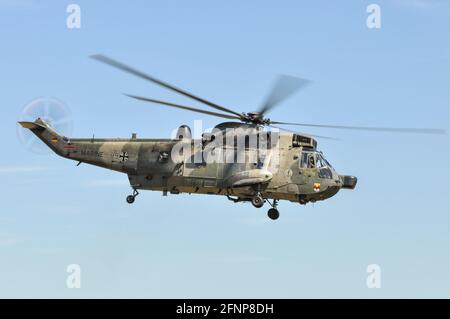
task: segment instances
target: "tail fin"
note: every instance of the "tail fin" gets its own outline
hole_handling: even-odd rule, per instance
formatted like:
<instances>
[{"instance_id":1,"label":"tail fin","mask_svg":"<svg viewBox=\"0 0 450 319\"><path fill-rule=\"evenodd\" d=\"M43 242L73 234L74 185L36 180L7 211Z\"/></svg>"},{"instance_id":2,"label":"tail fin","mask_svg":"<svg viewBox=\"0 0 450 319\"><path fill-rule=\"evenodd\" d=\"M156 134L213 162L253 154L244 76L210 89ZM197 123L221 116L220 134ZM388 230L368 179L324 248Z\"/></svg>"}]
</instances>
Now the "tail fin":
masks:
<instances>
[{"instance_id":1,"label":"tail fin","mask_svg":"<svg viewBox=\"0 0 450 319\"><path fill-rule=\"evenodd\" d=\"M23 127L29 129L33 129L44 130L46 127L41 124L40 124L36 122L32 122L20 121L21 122L17 122Z\"/></svg>"},{"instance_id":2,"label":"tail fin","mask_svg":"<svg viewBox=\"0 0 450 319\"><path fill-rule=\"evenodd\" d=\"M17 122L24 128L28 129L32 132L40 139L50 148L59 155L63 155L64 146L67 142L68 139L57 132L48 124L40 118L38 118L33 122L23 121Z\"/></svg>"}]
</instances>

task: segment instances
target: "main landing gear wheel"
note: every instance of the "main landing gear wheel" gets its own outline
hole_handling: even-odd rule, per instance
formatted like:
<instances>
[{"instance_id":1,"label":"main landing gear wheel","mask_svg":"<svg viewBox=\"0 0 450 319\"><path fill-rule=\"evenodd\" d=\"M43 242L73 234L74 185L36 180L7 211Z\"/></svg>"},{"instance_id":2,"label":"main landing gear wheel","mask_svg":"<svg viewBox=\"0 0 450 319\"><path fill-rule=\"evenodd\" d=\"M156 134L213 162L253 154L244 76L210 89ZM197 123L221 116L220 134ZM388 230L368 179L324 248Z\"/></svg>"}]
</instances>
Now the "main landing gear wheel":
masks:
<instances>
[{"instance_id":1,"label":"main landing gear wheel","mask_svg":"<svg viewBox=\"0 0 450 319\"><path fill-rule=\"evenodd\" d=\"M275 208L272 208L268 210L268 217L273 220L274 220L278 219L280 214L279 215L279 211Z\"/></svg>"},{"instance_id":2,"label":"main landing gear wheel","mask_svg":"<svg viewBox=\"0 0 450 319\"><path fill-rule=\"evenodd\" d=\"M278 204L278 199L274 199L272 203L271 204L269 200L266 201L273 207L269 209L267 214L269 218L273 220L277 220L279 217L279 212L277 208Z\"/></svg>"},{"instance_id":3,"label":"main landing gear wheel","mask_svg":"<svg viewBox=\"0 0 450 319\"><path fill-rule=\"evenodd\" d=\"M127 203L130 204L134 203L135 199L135 197L140 193L135 189L133 189L133 193L132 195L128 195L126 198Z\"/></svg>"},{"instance_id":4,"label":"main landing gear wheel","mask_svg":"<svg viewBox=\"0 0 450 319\"><path fill-rule=\"evenodd\" d=\"M264 204L264 200L261 194L256 194L251 200L252 205L257 208L261 208Z\"/></svg>"}]
</instances>

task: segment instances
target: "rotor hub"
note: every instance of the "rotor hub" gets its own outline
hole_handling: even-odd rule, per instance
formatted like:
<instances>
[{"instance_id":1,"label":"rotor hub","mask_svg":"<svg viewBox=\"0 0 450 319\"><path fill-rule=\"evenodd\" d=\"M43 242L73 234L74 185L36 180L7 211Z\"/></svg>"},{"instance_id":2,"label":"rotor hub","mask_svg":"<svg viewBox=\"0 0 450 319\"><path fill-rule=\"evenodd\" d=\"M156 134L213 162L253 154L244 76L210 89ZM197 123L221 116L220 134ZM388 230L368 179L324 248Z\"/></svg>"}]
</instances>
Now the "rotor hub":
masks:
<instances>
[{"instance_id":1,"label":"rotor hub","mask_svg":"<svg viewBox=\"0 0 450 319\"><path fill-rule=\"evenodd\" d=\"M270 123L270 119L266 118L264 118L264 114L260 112L249 112L247 113L243 113L243 121L261 125L269 125Z\"/></svg>"}]
</instances>

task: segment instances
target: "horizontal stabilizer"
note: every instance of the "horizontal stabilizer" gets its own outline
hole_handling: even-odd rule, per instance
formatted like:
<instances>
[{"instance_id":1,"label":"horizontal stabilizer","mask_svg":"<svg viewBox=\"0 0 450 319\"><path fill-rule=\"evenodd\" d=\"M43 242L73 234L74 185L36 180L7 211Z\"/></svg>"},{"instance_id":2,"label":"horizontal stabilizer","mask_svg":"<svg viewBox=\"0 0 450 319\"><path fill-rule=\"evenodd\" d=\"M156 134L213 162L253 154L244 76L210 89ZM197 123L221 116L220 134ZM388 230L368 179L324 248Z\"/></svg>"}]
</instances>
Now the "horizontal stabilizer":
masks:
<instances>
[{"instance_id":1,"label":"horizontal stabilizer","mask_svg":"<svg viewBox=\"0 0 450 319\"><path fill-rule=\"evenodd\" d=\"M22 127L30 129L45 129L47 128L43 125L37 123L35 122L21 121L19 122L18 122Z\"/></svg>"}]
</instances>

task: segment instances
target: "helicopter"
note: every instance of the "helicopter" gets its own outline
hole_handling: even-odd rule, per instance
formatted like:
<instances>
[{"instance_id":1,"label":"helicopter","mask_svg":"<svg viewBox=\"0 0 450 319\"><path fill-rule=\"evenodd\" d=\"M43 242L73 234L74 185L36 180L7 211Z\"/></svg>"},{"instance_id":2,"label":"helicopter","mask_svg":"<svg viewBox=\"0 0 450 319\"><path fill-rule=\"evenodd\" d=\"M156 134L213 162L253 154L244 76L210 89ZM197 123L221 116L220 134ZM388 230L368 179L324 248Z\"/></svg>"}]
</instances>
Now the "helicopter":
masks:
<instances>
[{"instance_id":1,"label":"helicopter","mask_svg":"<svg viewBox=\"0 0 450 319\"><path fill-rule=\"evenodd\" d=\"M156 139L138 138L134 132L130 138L70 138L57 132L46 119L40 117L32 121L18 121L22 127L30 130L56 154L68 159L101 167L127 174L132 191L126 198L127 203L133 204L140 190L161 191L164 196L181 193L225 196L233 202L250 202L255 208L262 208L266 202L270 207L266 215L273 220L279 219L278 203L282 200L294 202L303 205L325 200L337 194L340 189L355 189L358 177L339 174L317 147L317 138L330 138L282 129L278 125L341 129L433 134L446 134L445 130L429 128L394 128L328 125L275 121L266 117L267 113L291 95L309 84L308 80L287 76L280 76L260 108L252 112L238 112L195 95L106 56L98 54L90 57L98 61L155 84L208 106L209 110L128 94L132 99L222 118L229 120L215 126L211 132L203 133L201 139L194 139L190 128L184 124L179 127L174 138L166 139Z\"/></svg>"}]
</instances>

